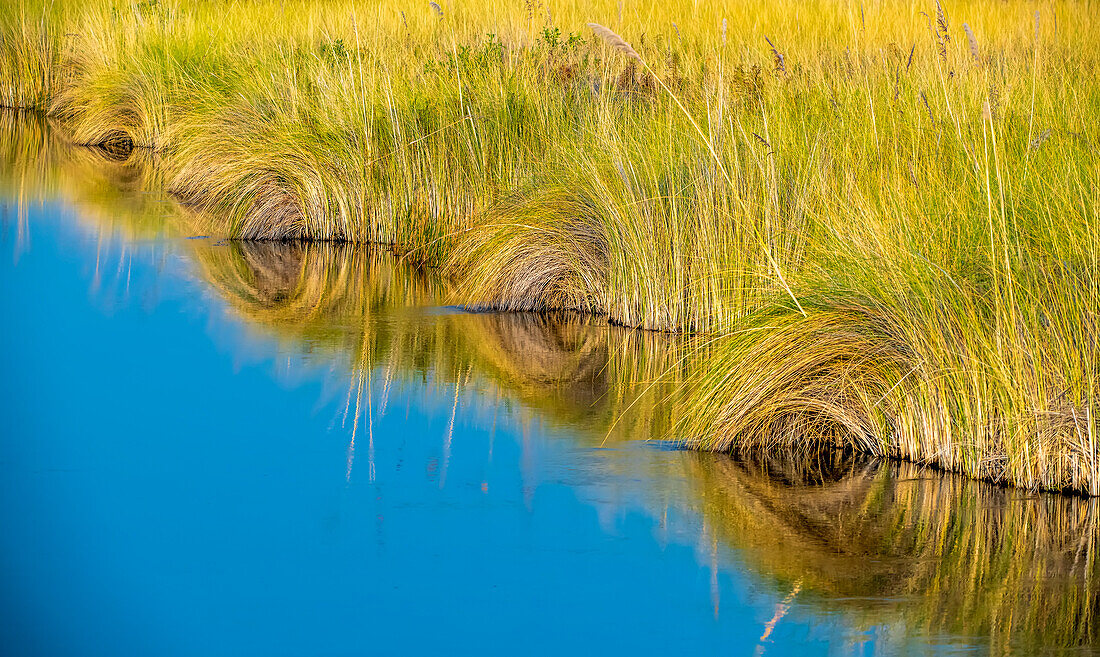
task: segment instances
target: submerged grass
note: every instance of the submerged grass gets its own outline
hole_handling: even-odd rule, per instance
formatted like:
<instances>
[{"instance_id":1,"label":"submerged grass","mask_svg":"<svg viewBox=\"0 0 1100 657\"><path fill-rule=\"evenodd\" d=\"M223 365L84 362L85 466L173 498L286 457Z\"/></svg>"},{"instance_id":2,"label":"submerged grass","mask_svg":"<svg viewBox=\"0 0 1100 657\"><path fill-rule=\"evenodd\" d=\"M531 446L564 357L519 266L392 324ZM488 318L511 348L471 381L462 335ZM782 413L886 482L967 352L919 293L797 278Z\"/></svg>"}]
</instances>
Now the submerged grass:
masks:
<instances>
[{"instance_id":1,"label":"submerged grass","mask_svg":"<svg viewBox=\"0 0 1100 657\"><path fill-rule=\"evenodd\" d=\"M484 308L583 311L630 327L703 334L693 355L679 365L685 411L670 433L697 447L722 450L829 443L935 465L1004 484L1100 494L1098 454L1100 299L1100 157L1097 16L1079 3L842 3L831 0L699 7L696 3L484 3L478 6L275 1L241 4L95 0L78 6L28 2L0 10L0 105L56 116L75 143L158 150L165 183L180 202L201 211L208 228L232 237L370 242L391 245L403 258L446 269L456 301Z\"/></svg>"}]
</instances>

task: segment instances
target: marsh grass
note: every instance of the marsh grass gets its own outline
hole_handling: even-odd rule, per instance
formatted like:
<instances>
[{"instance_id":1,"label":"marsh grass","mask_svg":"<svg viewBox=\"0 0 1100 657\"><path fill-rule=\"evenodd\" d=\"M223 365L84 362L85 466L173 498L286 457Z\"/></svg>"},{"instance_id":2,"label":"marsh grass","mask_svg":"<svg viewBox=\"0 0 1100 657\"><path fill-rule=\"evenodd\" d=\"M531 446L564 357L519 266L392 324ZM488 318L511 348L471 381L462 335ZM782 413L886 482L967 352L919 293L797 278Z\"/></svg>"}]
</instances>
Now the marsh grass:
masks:
<instances>
[{"instance_id":1,"label":"marsh grass","mask_svg":"<svg viewBox=\"0 0 1100 657\"><path fill-rule=\"evenodd\" d=\"M691 405L707 367L722 372L730 335L688 336L623 329L579 313L438 312L454 280L411 264L387 250L330 242L178 240L176 244L199 278L247 328L279 342L278 354L301 353L307 365L332 374L328 393L337 398L335 422L349 434L347 477L372 478L372 423L395 410L396 389L453 400L450 431L457 411L492 432L500 414L526 432L540 425L570 429L551 434L578 443L602 470L631 482L645 481L643 508L652 515L656 539L695 542L718 578L721 551L734 551L737 568L751 570L779 600L843 615L862 633L875 634L875 654L920 651L941 637L964 638L996 653L1081 652L1098 641L1098 500L1078 496L1029 493L967 480L906 463L866 457L793 439L786 449L740 449L739 458L684 452L590 449L645 437L665 437L696 412ZM6 115L0 137L0 177L6 194L22 188L30 199L64 193L93 231L120 232L142 242L160 231L189 236L188 210L147 201L163 182L156 161L137 150L124 163L63 143L40 117ZM774 352L793 343L827 341L820 351L847 355L845 363L825 358L817 363L853 383L823 388L817 402L867 395L877 397L900 378L889 371L903 355L877 353L861 322L848 315L823 316L807 300L808 318L791 312L753 319L759 337L741 346L779 358ZM768 382L771 361L750 355L762 372L736 372L740 380L755 375L764 401L774 407L791 398L789 381ZM599 498L616 509L634 508L631 491L602 483ZM801 436L859 432L804 417ZM904 626L905 632L881 632L883 627ZM792 427L782 426L771 433L786 435Z\"/></svg>"},{"instance_id":2,"label":"marsh grass","mask_svg":"<svg viewBox=\"0 0 1100 657\"><path fill-rule=\"evenodd\" d=\"M0 104L55 116L74 143L126 145L159 152L166 186L185 206L199 211L212 231L239 238L372 242L449 273L453 300L483 308L582 311L629 327L707 335L682 389L689 412L670 434L709 450L819 442L898 456L1017 486L1100 493L1097 443L1100 278L1095 117L1100 109L1096 16L1068 2L1043 5L1038 16L1010 3L954 2L917 7L757 2L721 10L680 1L611 9L582 1L538 12L494 1L478 7L257 2L229 7L168 1L116 3L104 0L80 5L25 3L1 10Z\"/></svg>"},{"instance_id":3,"label":"marsh grass","mask_svg":"<svg viewBox=\"0 0 1100 657\"><path fill-rule=\"evenodd\" d=\"M1095 500L1076 496L1023 493L921 468L912 464L802 446L801 451L743 449L738 459L684 453L682 458L635 463L657 484L648 503L654 516L686 510L701 517L703 548L715 541L784 593L798 588L797 603L851 614L860 628L903 622L907 632L883 638L877 653L888 654L912 648L906 641L956 635L984 643L996 652L1077 650L1097 641L1100 521ZM275 244L239 242L219 249L202 243L193 253L209 282L240 316L263 332L352 355L352 372L374 371L376 409L383 408L391 387L409 381L452 395L468 415L476 399L513 408L516 421L570 427L569 437L588 447L666 433L685 412L670 389L690 379L693 354L684 337L617 329L576 314L458 313L427 318L399 310L430 305L446 294L445 283L388 255L333 244ZM677 380L664 380L670 370L690 375Z\"/></svg>"}]
</instances>

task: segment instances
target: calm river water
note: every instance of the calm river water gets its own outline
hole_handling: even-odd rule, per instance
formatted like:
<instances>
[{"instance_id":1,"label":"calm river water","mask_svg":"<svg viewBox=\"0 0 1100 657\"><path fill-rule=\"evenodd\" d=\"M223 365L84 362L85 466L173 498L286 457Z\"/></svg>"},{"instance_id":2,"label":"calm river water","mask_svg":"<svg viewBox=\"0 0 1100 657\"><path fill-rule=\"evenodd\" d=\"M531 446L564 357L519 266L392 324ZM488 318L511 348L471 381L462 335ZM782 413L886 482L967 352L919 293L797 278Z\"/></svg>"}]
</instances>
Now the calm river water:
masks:
<instances>
[{"instance_id":1,"label":"calm river water","mask_svg":"<svg viewBox=\"0 0 1100 657\"><path fill-rule=\"evenodd\" d=\"M1100 639L1100 526L1096 501L1000 489L904 465L841 457L746 459L678 451L659 441L669 421L651 386L677 349L668 338L623 332L580 318L467 313L446 306L445 283L384 253L331 245L243 244L203 235L196 221L164 195L155 164L136 154L124 163L66 145L46 125L6 116L0 124L0 638L4 655L747 654L1089 654Z\"/></svg>"}]
</instances>

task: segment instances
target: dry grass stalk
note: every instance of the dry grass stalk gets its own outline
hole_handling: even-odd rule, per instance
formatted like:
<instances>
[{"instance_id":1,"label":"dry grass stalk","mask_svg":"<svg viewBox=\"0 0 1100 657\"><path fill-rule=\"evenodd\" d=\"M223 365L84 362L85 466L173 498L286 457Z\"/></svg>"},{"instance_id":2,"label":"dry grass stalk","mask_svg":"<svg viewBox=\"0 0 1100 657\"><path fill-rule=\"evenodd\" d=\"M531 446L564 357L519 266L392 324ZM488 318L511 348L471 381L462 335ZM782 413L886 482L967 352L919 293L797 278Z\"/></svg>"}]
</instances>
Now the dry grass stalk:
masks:
<instances>
[{"instance_id":1,"label":"dry grass stalk","mask_svg":"<svg viewBox=\"0 0 1100 657\"><path fill-rule=\"evenodd\" d=\"M602 39L613 48L630 58L642 61L642 59L632 46L613 31L601 25L594 23L588 23L587 26L592 29L594 33Z\"/></svg>"},{"instance_id":2,"label":"dry grass stalk","mask_svg":"<svg viewBox=\"0 0 1100 657\"><path fill-rule=\"evenodd\" d=\"M967 23L963 23L963 28L968 40L969 48L971 55L975 62L981 63L981 59L976 38L971 28Z\"/></svg>"},{"instance_id":3,"label":"dry grass stalk","mask_svg":"<svg viewBox=\"0 0 1100 657\"><path fill-rule=\"evenodd\" d=\"M778 51L778 50L766 35L764 38L768 44L774 57L775 71L782 74L786 74L785 59L783 54Z\"/></svg>"}]
</instances>

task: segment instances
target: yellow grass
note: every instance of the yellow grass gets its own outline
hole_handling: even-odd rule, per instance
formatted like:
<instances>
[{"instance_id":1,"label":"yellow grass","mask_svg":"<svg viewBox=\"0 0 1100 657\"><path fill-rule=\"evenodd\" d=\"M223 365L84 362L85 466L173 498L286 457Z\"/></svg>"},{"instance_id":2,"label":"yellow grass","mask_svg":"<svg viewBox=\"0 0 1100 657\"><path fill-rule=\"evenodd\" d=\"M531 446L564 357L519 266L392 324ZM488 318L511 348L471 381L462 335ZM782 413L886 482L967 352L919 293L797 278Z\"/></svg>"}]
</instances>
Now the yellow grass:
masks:
<instances>
[{"instance_id":1,"label":"yellow grass","mask_svg":"<svg viewBox=\"0 0 1100 657\"><path fill-rule=\"evenodd\" d=\"M54 116L73 142L158 151L165 184L182 203L201 212L209 229L235 238L383 242L410 260L446 269L456 301L486 308L581 311L625 326L708 335L684 391L693 413L671 433L695 446L716 450L829 443L902 457L1017 486L1100 493L1097 443L1100 289L1098 215L1098 17L1089 5L1072 2L750 2L737 4L596 2L455 4L264 2L234 4L95 1L78 5L27 2L0 10L0 104Z\"/></svg>"}]
</instances>

